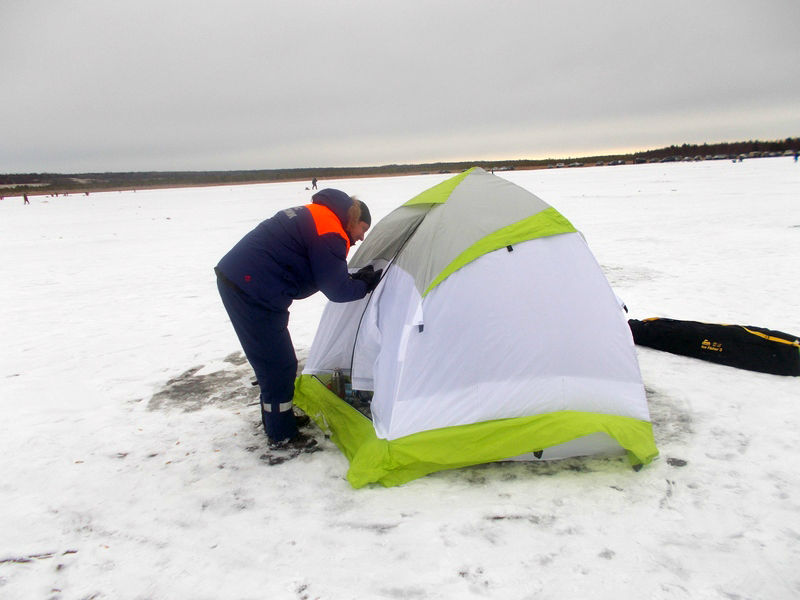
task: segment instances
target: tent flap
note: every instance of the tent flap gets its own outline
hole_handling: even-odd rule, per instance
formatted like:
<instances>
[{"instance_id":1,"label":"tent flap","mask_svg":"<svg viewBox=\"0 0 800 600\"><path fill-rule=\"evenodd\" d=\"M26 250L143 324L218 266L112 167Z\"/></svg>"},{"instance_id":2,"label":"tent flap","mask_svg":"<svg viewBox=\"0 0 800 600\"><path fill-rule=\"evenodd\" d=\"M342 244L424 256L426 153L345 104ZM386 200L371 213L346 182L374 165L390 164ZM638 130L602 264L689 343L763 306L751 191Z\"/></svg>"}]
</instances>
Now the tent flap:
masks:
<instances>
[{"instance_id":1,"label":"tent flap","mask_svg":"<svg viewBox=\"0 0 800 600\"><path fill-rule=\"evenodd\" d=\"M309 375L301 375L295 381L294 403L306 413L325 433L330 435L331 439L351 462L361 446L375 436L373 426L370 420L336 396L333 392L327 389L316 377Z\"/></svg>"}]
</instances>

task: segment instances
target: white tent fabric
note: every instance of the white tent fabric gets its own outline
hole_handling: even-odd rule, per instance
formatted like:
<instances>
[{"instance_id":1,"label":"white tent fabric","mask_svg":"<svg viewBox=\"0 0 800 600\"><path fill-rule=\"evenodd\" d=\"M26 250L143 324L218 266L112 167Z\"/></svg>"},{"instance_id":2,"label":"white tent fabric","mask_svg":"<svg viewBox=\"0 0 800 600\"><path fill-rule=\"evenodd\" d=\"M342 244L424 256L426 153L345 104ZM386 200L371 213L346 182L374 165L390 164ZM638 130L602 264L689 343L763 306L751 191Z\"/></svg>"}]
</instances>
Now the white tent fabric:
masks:
<instances>
[{"instance_id":1,"label":"white tent fabric","mask_svg":"<svg viewBox=\"0 0 800 600\"><path fill-rule=\"evenodd\" d=\"M354 389L373 389L372 414L377 437L391 440L420 431L491 420L571 410L620 415L649 420L647 405L630 332L613 293L580 233L570 233L531 240L513 247L488 253L454 273L422 300L410 274L393 264L363 314L365 303L328 304L304 371L311 374L352 366ZM353 350L354 326L361 320L355 354Z\"/></svg>"}]
</instances>

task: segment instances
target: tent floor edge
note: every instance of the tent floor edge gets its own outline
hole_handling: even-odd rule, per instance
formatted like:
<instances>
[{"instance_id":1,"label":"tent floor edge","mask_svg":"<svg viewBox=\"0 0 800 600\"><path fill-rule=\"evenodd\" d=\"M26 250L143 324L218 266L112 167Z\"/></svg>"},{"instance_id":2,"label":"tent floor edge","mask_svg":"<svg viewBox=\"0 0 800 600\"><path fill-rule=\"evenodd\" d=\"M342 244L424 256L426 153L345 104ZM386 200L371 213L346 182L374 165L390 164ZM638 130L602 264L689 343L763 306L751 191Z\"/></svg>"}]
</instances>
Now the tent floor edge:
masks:
<instances>
[{"instance_id":1,"label":"tent floor edge","mask_svg":"<svg viewBox=\"0 0 800 600\"><path fill-rule=\"evenodd\" d=\"M296 382L295 403L325 431L330 433L331 439L349 460L351 465L346 478L355 489L375 482L387 487L403 484L434 472L499 461L547 448L598 432L603 432L614 438L627 453L631 465L635 468L648 464L658 455L651 423L630 417L573 411L562 411L540 415L497 420L425 431L392 440L378 438L370 421L328 389L312 375L301 375Z\"/></svg>"}]
</instances>

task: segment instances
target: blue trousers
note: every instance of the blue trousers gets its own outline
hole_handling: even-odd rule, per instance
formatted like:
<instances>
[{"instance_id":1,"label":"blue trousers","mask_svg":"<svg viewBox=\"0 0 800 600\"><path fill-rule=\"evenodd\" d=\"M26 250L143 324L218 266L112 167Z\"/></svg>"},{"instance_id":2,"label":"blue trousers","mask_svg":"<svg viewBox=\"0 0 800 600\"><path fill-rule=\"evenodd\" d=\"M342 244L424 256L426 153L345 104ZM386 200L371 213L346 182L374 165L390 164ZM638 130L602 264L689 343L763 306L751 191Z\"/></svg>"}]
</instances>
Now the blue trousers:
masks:
<instances>
[{"instance_id":1,"label":"blue trousers","mask_svg":"<svg viewBox=\"0 0 800 600\"><path fill-rule=\"evenodd\" d=\"M292 407L294 384L298 363L288 328L289 311L273 311L253 300L222 278L218 276L217 285L221 298L246 357L254 371L261 390L261 415L266 434L273 442L293 438L298 432Z\"/></svg>"}]
</instances>

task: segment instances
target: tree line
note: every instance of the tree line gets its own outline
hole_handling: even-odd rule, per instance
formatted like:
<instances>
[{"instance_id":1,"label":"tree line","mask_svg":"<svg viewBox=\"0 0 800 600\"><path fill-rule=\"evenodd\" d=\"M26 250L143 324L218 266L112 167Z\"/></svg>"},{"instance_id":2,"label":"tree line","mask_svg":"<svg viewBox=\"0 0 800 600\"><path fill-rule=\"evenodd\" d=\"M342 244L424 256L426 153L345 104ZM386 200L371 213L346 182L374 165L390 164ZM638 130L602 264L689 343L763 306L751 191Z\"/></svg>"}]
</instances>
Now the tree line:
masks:
<instances>
[{"instance_id":1,"label":"tree line","mask_svg":"<svg viewBox=\"0 0 800 600\"><path fill-rule=\"evenodd\" d=\"M544 168L561 161L599 162L642 162L674 157L717 157L723 154L732 157L757 153L781 153L800 150L800 138L790 138L782 140L765 141L755 140L727 143L683 144L626 154L596 156L540 159L524 159L505 161L467 161L412 164L395 164L366 167L332 167L219 171L161 171L82 173L73 174L41 173L0 174L0 197L27 194L84 193L96 191L240 184L325 179L459 172L474 166L479 166L487 170L506 170Z\"/></svg>"}]
</instances>

